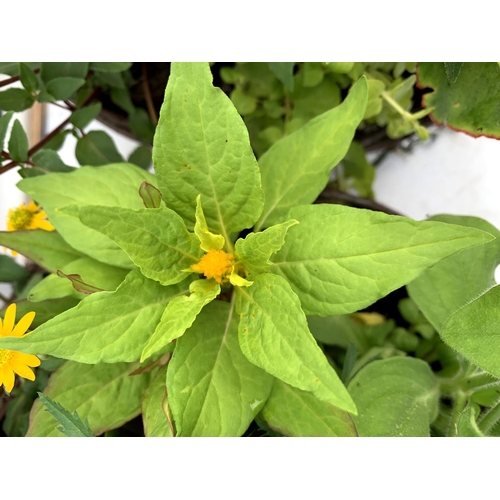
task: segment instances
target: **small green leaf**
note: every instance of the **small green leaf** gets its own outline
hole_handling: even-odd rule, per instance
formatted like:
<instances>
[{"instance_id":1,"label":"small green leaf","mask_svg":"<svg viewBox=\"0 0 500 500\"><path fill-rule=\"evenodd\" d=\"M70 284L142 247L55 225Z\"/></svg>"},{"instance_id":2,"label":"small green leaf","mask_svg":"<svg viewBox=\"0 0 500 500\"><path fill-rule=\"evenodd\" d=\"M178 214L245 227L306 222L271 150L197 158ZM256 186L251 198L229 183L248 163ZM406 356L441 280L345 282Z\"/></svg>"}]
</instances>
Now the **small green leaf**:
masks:
<instances>
[{"instance_id":1,"label":"small green leaf","mask_svg":"<svg viewBox=\"0 0 500 500\"><path fill-rule=\"evenodd\" d=\"M256 276L254 283L250 288L237 288L237 311L240 315L239 334L239 342L242 351L249 361L285 382L302 390L309 391L322 400L350 412L356 412L356 407L334 370L330 365L308 329L306 318L300 307L300 301L283 278L266 273Z\"/></svg>"},{"instance_id":2,"label":"small green leaf","mask_svg":"<svg viewBox=\"0 0 500 500\"><path fill-rule=\"evenodd\" d=\"M80 165L88 165L95 166L106 165L112 163L118 163L124 161L122 157L118 151L114 142L110 136L106 132L98 130L94 130L89 132L84 136L78 139L75 151L75 155Z\"/></svg>"},{"instance_id":3,"label":"small green leaf","mask_svg":"<svg viewBox=\"0 0 500 500\"><path fill-rule=\"evenodd\" d=\"M13 125L9 142L9 153L12 159L16 161L23 162L28 159L28 139L23 127L17 118Z\"/></svg>"},{"instance_id":4,"label":"small green leaf","mask_svg":"<svg viewBox=\"0 0 500 500\"><path fill-rule=\"evenodd\" d=\"M13 282L24 279L29 275L27 271L22 267L17 264L13 259L5 255L0 255L0 283L6 283Z\"/></svg>"},{"instance_id":5,"label":"small green leaf","mask_svg":"<svg viewBox=\"0 0 500 500\"><path fill-rule=\"evenodd\" d=\"M54 151L50 150L43 149L39 151L32 156L32 161L39 167L44 170L51 172L72 172L75 168L65 164L60 158L59 154Z\"/></svg>"},{"instance_id":6,"label":"small green leaf","mask_svg":"<svg viewBox=\"0 0 500 500\"><path fill-rule=\"evenodd\" d=\"M144 427L144 432L146 437L173 437L173 429L167 416L168 412L167 396L166 391L166 374L167 366L162 366L158 371L151 384L146 390L144 394L144 398L142 404L142 411Z\"/></svg>"},{"instance_id":7,"label":"small green leaf","mask_svg":"<svg viewBox=\"0 0 500 500\"><path fill-rule=\"evenodd\" d=\"M166 205L182 216L189 229L193 228L195 220L195 200L200 193L203 197L203 206L209 230L224 237L230 243L230 234L252 226L260 215L264 197L260 184L260 172L249 142L248 133L242 119L227 96L218 88L213 87L210 69L207 63L173 63L161 111L153 148L153 159L159 187L162 192Z\"/></svg>"},{"instance_id":8,"label":"small green leaf","mask_svg":"<svg viewBox=\"0 0 500 500\"><path fill-rule=\"evenodd\" d=\"M252 114L255 110L257 106L257 101L255 97L251 95L247 94L240 88L236 88L231 91L230 97L232 102L239 113L243 116Z\"/></svg>"},{"instance_id":9,"label":"small green leaf","mask_svg":"<svg viewBox=\"0 0 500 500\"><path fill-rule=\"evenodd\" d=\"M200 314L190 329L178 341L167 371L167 382L169 397L169 402L179 436L240 436L248 427L265 402L270 392L273 380L271 376L249 362L242 353L238 344L238 326L233 304L216 301L207 306Z\"/></svg>"},{"instance_id":10,"label":"small green leaf","mask_svg":"<svg viewBox=\"0 0 500 500\"><path fill-rule=\"evenodd\" d=\"M472 362L496 377L500 377L500 310L498 306L500 299L500 286L496 285L472 301L465 305L451 316L444 324L440 332L443 340L450 346Z\"/></svg>"},{"instance_id":11,"label":"small green leaf","mask_svg":"<svg viewBox=\"0 0 500 500\"><path fill-rule=\"evenodd\" d=\"M349 391L358 409L358 415L353 417L358 432L361 437L369 437L373 436L384 437L402 436L413 437L428 437L430 423L436 418L438 410L439 389L436 378L426 362L414 358L395 357L389 359L374 361L367 365L356 374L349 384Z\"/></svg>"},{"instance_id":12,"label":"small green leaf","mask_svg":"<svg viewBox=\"0 0 500 500\"><path fill-rule=\"evenodd\" d=\"M61 77L49 81L46 85L46 91L51 95L57 100L62 100L69 99L85 82L85 80L80 78L66 77Z\"/></svg>"},{"instance_id":13,"label":"small green leaf","mask_svg":"<svg viewBox=\"0 0 500 500\"><path fill-rule=\"evenodd\" d=\"M362 79L355 86L342 104L312 120L299 130L275 143L259 160L265 197L264 211L256 227L260 229L280 221L291 207L304 203L312 203L327 184L331 169L337 165L347 152L357 127L362 119L366 107L367 91L366 79Z\"/></svg>"},{"instance_id":14,"label":"small green leaf","mask_svg":"<svg viewBox=\"0 0 500 500\"><path fill-rule=\"evenodd\" d=\"M66 274L62 271L58 270L56 274L59 277L68 279L72 284L73 288L77 291L84 294L89 295L93 293L104 291L103 289L94 286L87 283L83 280L79 274Z\"/></svg>"},{"instance_id":15,"label":"small green leaf","mask_svg":"<svg viewBox=\"0 0 500 500\"><path fill-rule=\"evenodd\" d=\"M491 241L493 236L477 229L430 221L415 221L411 219L337 205L313 205L296 207L288 212L287 217L298 220L299 224L290 228L284 245L278 253L272 257L273 265L269 271L284 277L301 300L303 310L310 315L324 316L350 313L361 309L416 278L426 269L462 249Z\"/></svg>"},{"instance_id":16,"label":"small green leaf","mask_svg":"<svg viewBox=\"0 0 500 500\"><path fill-rule=\"evenodd\" d=\"M93 120L98 116L102 108L102 104L99 102L84 107L73 112L70 119L70 123L79 128L84 128Z\"/></svg>"},{"instance_id":17,"label":"small green leaf","mask_svg":"<svg viewBox=\"0 0 500 500\"><path fill-rule=\"evenodd\" d=\"M198 262L202 253L199 247L197 238L193 234L188 232L180 216L171 210L164 208L133 210L115 207L106 207L91 206L79 208L78 214L81 222L87 226L98 231L107 236L117 243L140 269L145 276L158 281L165 286L182 281L186 276L185 269Z\"/></svg>"},{"instance_id":18,"label":"small green leaf","mask_svg":"<svg viewBox=\"0 0 500 500\"><path fill-rule=\"evenodd\" d=\"M275 225L262 232L248 234L245 239L238 239L235 246L236 256L243 261L245 270L251 274L260 274L269 268L272 264L269 260L272 255L281 249L284 243L287 232L289 228L298 223L295 219L279 224Z\"/></svg>"},{"instance_id":19,"label":"small green leaf","mask_svg":"<svg viewBox=\"0 0 500 500\"><path fill-rule=\"evenodd\" d=\"M27 64L20 62L20 79L22 84L25 89L31 93L33 93L39 89L39 83L37 75L34 72Z\"/></svg>"},{"instance_id":20,"label":"small green leaf","mask_svg":"<svg viewBox=\"0 0 500 500\"><path fill-rule=\"evenodd\" d=\"M225 244L225 240L222 235L214 234L209 231L206 221L201 203L201 195L198 195L196 199L196 205L194 233L195 233L200 242L200 248L206 252L212 249L221 250Z\"/></svg>"},{"instance_id":21,"label":"small green leaf","mask_svg":"<svg viewBox=\"0 0 500 500\"><path fill-rule=\"evenodd\" d=\"M14 113L10 111L1 116L0 117L0 149L4 150L4 145L5 137L6 137L10 122L12 118Z\"/></svg>"},{"instance_id":22,"label":"small green leaf","mask_svg":"<svg viewBox=\"0 0 500 500\"><path fill-rule=\"evenodd\" d=\"M154 186L146 181L144 181L141 185L139 189L139 194L141 197L146 208L158 208L161 206L162 196L160 191Z\"/></svg>"},{"instance_id":23,"label":"small green leaf","mask_svg":"<svg viewBox=\"0 0 500 500\"><path fill-rule=\"evenodd\" d=\"M143 145L141 145L134 150L128 158L128 162L136 165L146 170L151 166L152 162L152 154L150 148Z\"/></svg>"},{"instance_id":24,"label":"small green leaf","mask_svg":"<svg viewBox=\"0 0 500 500\"><path fill-rule=\"evenodd\" d=\"M15 62L0 62L0 74L4 74L13 77L19 75L20 68L19 63ZM29 66L32 70L40 68L40 63L26 62L28 63L24 63Z\"/></svg>"},{"instance_id":25,"label":"small green leaf","mask_svg":"<svg viewBox=\"0 0 500 500\"><path fill-rule=\"evenodd\" d=\"M418 83L421 88L430 87L435 91L424 94L423 103L426 108L434 107L431 116L436 124L443 124L455 130L460 130L475 137L484 136L500 138L500 126L498 119L500 112L500 68L498 64L493 62L487 63L479 62L463 63L458 75L456 70L450 75L457 80L451 84L448 69L443 63L418 63Z\"/></svg>"},{"instance_id":26,"label":"small green leaf","mask_svg":"<svg viewBox=\"0 0 500 500\"><path fill-rule=\"evenodd\" d=\"M140 414L142 397L151 380L151 374L147 373L139 375L129 376L137 366L126 363L118 363L82 364L74 362L66 362L53 373L44 392L46 397L56 401L70 412L76 412L83 421L87 420L92 433L97 436L109 430L119 427ZM50 437L63 436L57 428L57 421L46 411L41 401L37 400L33 405L27 437Z\"/></svg>"},{"instance_id":27,"label":"small green leaf","mask_svg":"<svg viewBox=\"0 0 500 500\"><path fill-rule=\"evenodd\" d=\"M125 71L131 67L133 63L127 62L91 62L89 68L90 70L104 72L120 72Z\"/></svg>"},{"instance_id":28,"label":"small green leaf","mask_svg":"<svg viewBox=\"0 0 500 500\"><path fill-rule=\"evenodd\" d=\"M112 88L110 95L112 102L118 106L129 114L134 113L135 107L131 99L129 89L125 88L126 89L116 88Z\"/></svg>"},{"instance_id":29,"label":"small green leaf","mask_svg":"<svg viewBox=\"0 0 500 500\"><path fill-rule=\"evenodd\" d=\"M38 392L39 398L42 403L46 408L46 409L57 421L61 426L56 429L69 437L94 437L94 436L89 426L87 418L83 423L75 410L72 414L62 406L40 392Z\"/></svg>"},{"instance_id":30,"label":"small green leaf","mask_svg":"<svg viewBox=\"0 0 500 500\"><path fill-rule=\"evenodd\" d=\"M155 331L141 354L141 362L157 353L161 353L164 347L174 340L182 336L188 328L190 328L197 316L205 305L215 299L220 292L220 285L214 280L204 280L196 280L191 283L189 288L190 296L180 296L172 299L167 306Z\"/></svg>"},{"instance_id":31,"label":"small green leaf","mask_svg":"<svg viewBox=\"0 0 500 500\"><path fill-rule=\"evenodd\" d=\"M349 414L328 403L322 401L309 392L303 391L287 384L275 378L271 393L261 413L262 417L272 429L286 436L299 437L345 437L358 436L353 421Z\"/></svg>"},{"instance_id":32,"label":"small green leaf","mask_svg":"<svg viewBox=\"0 0 500 500\"><path fill-rule=\"evenodd\" d=\"M41 74L42 80L46 83L57 78L68 77L82 79L86 78L89 66L89 63L83 62L44 62L41 66Z\"/></svg>"},{"instance_id":33,"label":"small green leaf","mask_svg":"<svg viewBox=\"0 0 500 500\"><path fill-rule=\"evenodd\" d=\"M295 64L294 62L267 62L270 69L289 91L293 91L294 88L293 71Z\"/></svg>"},{"instance_id":34,"label":"small green leaf","mask_svg":"<svg viewBox=\"0 0 500 500\"><path fill-rule=\"evenodd\" d=\"M0 349L9 344L12 349L27 353L48 354L61 358L87 363L116 363L122 361L137 361L144 347L153 333L168 302L177 296L188 293L188 283L164 287L153 281L146 278L137 270L129 273L125 280L115 292L103 292L95 293L87 297L74 308L45 323L23 338L7 337L0 338ZM95 311L100 311L96 316Z\"/></svg>"},{"instance_id":35,"label":"small green leaf","mask_svg":"<svg viewBox=\"0 0 500 500\"><path fill-rule=\"evenodd\" d=\"M24 89L16 88L12 88L0 92L0 110L9 111L13 111L18 112L23 111L31 107L34 103L34 99L31 94L31 93Z\"/></svg>"},{"instance_id":36,"label":"small green leaf","mask_svg":"<svg viewBox=\"0 0 500 500\"><path fill-rule=\"evenodd\" d=\"M474 217L446 215L438 215L429 220L440 221L467 227L477 228L493 235L495 239L482 245L466 249L443 260L424 272L421 276L407 285L409 294L426 317L439 332L447 319L462 306L468 303L495 284L495 270L500 261L500 231L484 220Z\"/></svg>"}]
</instances>

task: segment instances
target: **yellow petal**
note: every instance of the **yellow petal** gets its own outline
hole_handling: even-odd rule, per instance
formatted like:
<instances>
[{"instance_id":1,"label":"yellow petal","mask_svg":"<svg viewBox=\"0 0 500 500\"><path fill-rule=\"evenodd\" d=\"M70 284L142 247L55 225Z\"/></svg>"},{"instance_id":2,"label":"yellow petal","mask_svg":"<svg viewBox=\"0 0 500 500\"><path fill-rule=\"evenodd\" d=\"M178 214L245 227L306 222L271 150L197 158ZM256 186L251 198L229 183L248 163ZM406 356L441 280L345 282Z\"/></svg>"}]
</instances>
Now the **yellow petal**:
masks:
<instances>
[{"instance_id":1,"label":"yellow petal","mask_svg":"<svg viewBox=\"0 0 500 500\"><path fill-rule=\"evenodd\" d=\"M35 316L35 312L30 312L26 314L22 317L22 318L17 324L11 334L11 336L16 337L21 337L28 329L31 325Z\"/></svg>"},{"instance_id":2,"label":"yellow petal","mask_svg":"<svg viewBox=\"0 0 500 500\"><path fill-rule=\"evenodd\" d=\"M33 371L29 367L18 361L14 358L11 362L10 365L15 373L24 378L32 381L35 380L35 375Z\"/></svg>"},{"instance_id":3,"label":"yellow petal","mask_svg":"<svg viewBox=\"0 0 500 500\"><path fill-rule=\"evenodd\" d=\"M0 317L0 336L2 336L3 325L2 320Z\"/></svg>"},{"instance_id":4,"label":"yellow petal","mask_svg":"<svg viewBox=\"0 0 500 500\"><path fill-rule=\"evenodd\" d=\"M15 376L14 378L14 373L12 369L9 365L5 365L2 367L3 375L3 383L5 387L5 390L10 393L12 390L14 386Z\"/></svg>"},{"instance_id":5,"label":"yellow petal","mask_svg":"<svg viewBox=\"0 0 500 500\"><path fill-rule=\"evenodd\" d=\"M38 228L42 229L46 231L53 231L55 230L54 226L48 221L46 220L40 220L35 222L33 229L37 229Z\"/></svg>"},{"instance_id":6,"label":"yellow petal","mask_svg":"<svg viewBox=\"0 0 500 500\"><path fill-rule=\"evenodd\" d=\"M14 303L10 305L9 306L5 313L4 320L4 324L1 336L9 336L11 333L14 326L16 314L16 304Z\"/></svg>"},{"instance_id":7,"label":"yellow petal","mask_svg":"<svg viewBox=\"0 0 500 500\"><path fill-rule=\"evenodd\" d=\"M30 367L36 367L40 366L41 362L39 358L35 355L27 354L19 352L15 352L13 358L15 361L21 363Z\"/></svg>"},{"instance_id":8,"label":"yellow petal","mask_svg":"<svg viewBox=\"0 0 500 500\"><path fill-rule=\"evenodd\" d=\"M38 211L39 207L37 206L33 200L31 200L26 208L31 212L35 212ZM24 206L24 205L25 204L21 205Z\"/></svg>"}]
</instances>

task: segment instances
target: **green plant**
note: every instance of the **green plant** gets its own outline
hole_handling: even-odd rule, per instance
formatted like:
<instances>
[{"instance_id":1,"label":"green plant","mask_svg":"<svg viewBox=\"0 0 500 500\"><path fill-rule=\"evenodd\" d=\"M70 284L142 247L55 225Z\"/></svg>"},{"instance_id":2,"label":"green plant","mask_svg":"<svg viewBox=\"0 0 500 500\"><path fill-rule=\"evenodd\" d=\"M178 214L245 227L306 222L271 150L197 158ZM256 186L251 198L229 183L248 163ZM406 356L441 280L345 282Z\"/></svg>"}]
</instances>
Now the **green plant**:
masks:
<instances>
[{"instance_id":1,"label":"green plant","mask_svg":"<svg viewBox=\"0 0 500 500\"><path fill-rule=\"evenodd\" d=\"M86 420L95 436L117 428L142 413L146 436L237 436L255 433L297 436L363 436L492 435L496 432L499 366L494 334L497 329L493 272L498 260L498 230L478 218L443 216L421 222L398 216L332 204L312 204L328 184L331 170L353 149L352 140L363 121L376 117L391 130L392 117L380 118L386 104L373 104L373 84L362 73L381 76L375 65L301 65L298 75L313 69L336 78L349 91L342 103L297 123L255 159L246 126L229 98L213 84L208 64L176 63L172 67L154 139L152 156L156 175L126 162L37 175L20 181L19 187L42 206L56 231L33 230L0 233L0 243L30 258L51 273L28 288L29 302L18 303L19 311L37 311L35 331L22 338L0 337L0 349L69 360L55 370L45 394L69 411ZM364 309L408 283L409 298L400 298L398 322ZM37 400L33 406L27 435L59 435L58 424ZM425 137L417 120L433 109L414 115L383 97L384 90L375 98L384 100L406 124L399 132L413 130ZM243 89L237 66L226 80L234 77L233 102L246 117L273 106L271 95L246 114L240 109ZM291 89L290 68L271 66L272 86L281 97ZM395 74L414 67L391 64L382 68ZM470 333L481 320L483 336L470 339ZM462 285L465 275L470 275L467 288Z\"/></svg>"}]
</instances>

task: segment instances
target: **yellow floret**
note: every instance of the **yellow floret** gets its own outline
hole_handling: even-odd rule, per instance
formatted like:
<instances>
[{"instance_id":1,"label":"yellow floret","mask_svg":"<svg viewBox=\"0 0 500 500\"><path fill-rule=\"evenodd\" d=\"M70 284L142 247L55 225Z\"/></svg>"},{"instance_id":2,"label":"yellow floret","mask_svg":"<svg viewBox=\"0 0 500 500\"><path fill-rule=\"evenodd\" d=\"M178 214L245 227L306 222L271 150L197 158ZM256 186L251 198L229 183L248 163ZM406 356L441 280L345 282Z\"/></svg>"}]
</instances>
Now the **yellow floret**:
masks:
<instances>
[{"instance_id":1,"label":"yellow floret","mask_svg":"<svg viewBox=\"0 0 500 500\"><path fill-rule=\"evenodd\" d=\"M232 253L227 253L222 250L210 249L201 259L199 263L191 265L191 269L196 272L204 275L208 279L213 278L220 284L229 277L233 269L234 263L234 257Z\"/></svg>"}]
</instances>

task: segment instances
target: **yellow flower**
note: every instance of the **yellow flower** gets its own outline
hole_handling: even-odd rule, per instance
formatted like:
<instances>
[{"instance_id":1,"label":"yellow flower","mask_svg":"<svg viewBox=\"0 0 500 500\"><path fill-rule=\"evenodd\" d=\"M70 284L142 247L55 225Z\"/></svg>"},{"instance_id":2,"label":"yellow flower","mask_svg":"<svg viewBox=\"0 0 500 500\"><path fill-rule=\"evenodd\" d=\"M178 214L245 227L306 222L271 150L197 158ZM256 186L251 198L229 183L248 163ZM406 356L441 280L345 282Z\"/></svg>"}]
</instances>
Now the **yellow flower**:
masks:
<instances>
[{"instance_id":1,"label":"yellow flower","mask_svg":"<svg viewBox=\"0 0 500 500\"><path fill-rule=\"evenodd\" d=\"M41 363L38 357L32 355L10 350L0 348L0 388L3 384L6 391L10 393L14 386L15 373L24 378L34 381L36 376L30 367L37 367ZM3 322L0 318L0 337L22 337L30 326L35 316L35 312L30 312L24 315L15 327L16 308L16 304L12 304L7 308Z\"/></svg>"},{"instance_id":2,"label":"yellow flower","mask_svg":"<svg viewBox=\"0 0 500 500\"><path fill-rule=\"evenodd\" d=\"M7 231L29 230L40 229L53 232L54 228L50 222L46 220L47 214L31 200L27 206L23 203L19 207L9 210L7 220ZM18 252L11 251L12 255L16 256Z\"/></svg>"},{"instance_id":3,"label":"yellow flower","mask_svg":"<svg viewBox=\"0 0 500 500\"><path fill-rule=\"evenodd\" d=\"M214 278L219 285L223 281L227 281L234 268L234 264L233 262L234 258L232 253L227 253L222 250L218 250L211 248L201 259L198 263L190 266L193 271L205 275L207 279Z\"/></svg>"}]
</instances>

